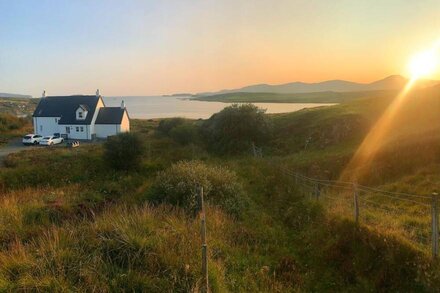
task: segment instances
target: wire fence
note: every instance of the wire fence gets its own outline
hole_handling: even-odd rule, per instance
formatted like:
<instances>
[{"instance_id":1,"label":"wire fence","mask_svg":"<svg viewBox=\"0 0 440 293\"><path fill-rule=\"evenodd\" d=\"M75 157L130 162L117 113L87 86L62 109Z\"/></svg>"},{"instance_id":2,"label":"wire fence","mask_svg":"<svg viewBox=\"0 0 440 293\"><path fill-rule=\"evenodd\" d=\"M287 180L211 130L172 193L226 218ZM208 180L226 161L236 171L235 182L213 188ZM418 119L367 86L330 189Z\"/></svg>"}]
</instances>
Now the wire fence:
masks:
<instances>
[{"instance_id":1,"label":"wire fence","mask_svg":"<svg viewBox=\"0 0 440 293\"><path fill-rule=\"evenodd\" d=\"M370 227L371 229L394 235L404 239L409 243L421 250L427 251L431 250L433 257L437 257L439 252L439 240L438 217L439 211L437 194L425 195L382 190L349 182L311 178L287 169L281 169L284 174L293 178L296 186L301 193L313 200L320 201L329 213L334 213L340 216L352 218L356 223Z\"/></svg>"}]
</instances>

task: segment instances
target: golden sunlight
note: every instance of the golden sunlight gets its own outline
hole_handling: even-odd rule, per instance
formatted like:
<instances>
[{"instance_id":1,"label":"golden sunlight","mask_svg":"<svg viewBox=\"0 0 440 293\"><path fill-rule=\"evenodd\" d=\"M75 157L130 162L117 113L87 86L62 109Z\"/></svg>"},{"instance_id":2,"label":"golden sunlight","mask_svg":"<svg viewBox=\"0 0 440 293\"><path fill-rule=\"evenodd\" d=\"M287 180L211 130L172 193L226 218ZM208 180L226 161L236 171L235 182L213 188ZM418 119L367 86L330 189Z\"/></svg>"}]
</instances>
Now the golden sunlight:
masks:
<instances>
[{"instance_id":1,"label":"golden sunlight","mask_svg":"<svg viewBox=\"0 0 440 293\"><path fill-rule=\"evenodd\" d=\"M438 57L438 51L435 49L431 49L417 54L413 56L408 65L408 68L412 79L416 79L429 76L433 74L436 70L439 62Z\"/></svg>"}]
</instances>

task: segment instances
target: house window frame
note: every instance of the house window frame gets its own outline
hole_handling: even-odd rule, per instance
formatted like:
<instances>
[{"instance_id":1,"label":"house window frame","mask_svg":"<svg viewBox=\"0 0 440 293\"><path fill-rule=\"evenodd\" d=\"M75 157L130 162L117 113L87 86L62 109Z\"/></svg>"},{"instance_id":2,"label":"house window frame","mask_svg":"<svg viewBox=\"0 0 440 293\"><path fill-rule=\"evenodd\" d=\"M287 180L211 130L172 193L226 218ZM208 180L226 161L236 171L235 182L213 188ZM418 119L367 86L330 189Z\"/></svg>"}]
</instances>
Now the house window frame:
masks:
<instances>
[{"instance_id":1,"label":"house window frame","mask_svg":"<svg viewBox=\"0 0 440 293\"><path fill-rule=\"evenodd\" d=\"M80 126L80 132L84 132L84 127L82 126Z\"/></svg>"},{"instance_id":2,"label":"house window frame","mask_svg":"<svg viewBox=\"0 0 440 293\"><path fill-rule=\"evenodd\" d=\"M79 111L78 113L78 117L79 119L83 119L83 111Z\"/></svg>"},{"instance_id":3,"label":"house window frame","mask_svg":"<svg viewBox=\"0 0 440 293\"><path fill-rule=\"evenodd\" d=\"M76 132L79 132L79 126L76 126L76 130L75 128Z\"/></svg>"}]
</instances>

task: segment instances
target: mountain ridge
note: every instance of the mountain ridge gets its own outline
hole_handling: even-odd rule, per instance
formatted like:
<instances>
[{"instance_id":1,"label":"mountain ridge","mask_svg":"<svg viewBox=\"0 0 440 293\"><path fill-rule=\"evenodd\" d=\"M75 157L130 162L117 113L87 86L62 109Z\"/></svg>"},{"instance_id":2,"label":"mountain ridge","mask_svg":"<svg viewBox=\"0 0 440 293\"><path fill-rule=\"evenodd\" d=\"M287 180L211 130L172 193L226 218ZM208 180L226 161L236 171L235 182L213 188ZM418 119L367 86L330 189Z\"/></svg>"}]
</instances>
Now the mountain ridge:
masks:
<instances>
[{"instance_id":1,"label":"mountain ridge","mask_svg":"<svg viewBox=\"0 0 440 293\"><path fill-rule=\"evenodd\" d=\"M244 93L273 93L286 94L301 93L324 92L349 92L364 91L387 90L398 89L403 88L408 81L408 79L400 75L392 75L369 83L361 83L338 79L322 81L322 82L309 83L298 81L288 83L273 85L264 83L245 86L237 89L226 89L215 92L207 92L197 93L196 96L206 96L222 94L243 92ZM418 81L418 86L425 87L440 84L440 81L424 79Z\"/></svg>"}]
</instances>

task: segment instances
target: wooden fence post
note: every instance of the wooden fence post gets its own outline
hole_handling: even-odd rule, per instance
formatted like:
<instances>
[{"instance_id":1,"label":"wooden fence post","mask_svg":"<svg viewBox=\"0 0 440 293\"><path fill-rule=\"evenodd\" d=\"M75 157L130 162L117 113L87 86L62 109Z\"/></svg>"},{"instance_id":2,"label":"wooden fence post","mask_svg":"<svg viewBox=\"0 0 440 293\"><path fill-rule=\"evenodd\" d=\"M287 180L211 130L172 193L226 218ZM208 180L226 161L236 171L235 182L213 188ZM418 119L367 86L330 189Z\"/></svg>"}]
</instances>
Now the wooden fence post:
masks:
<instances>
[{"instance_id":1,"label":"wooden fence post","mask_svg":"<svg viewBox=\"0 0 440 293\"><path fill-rule=\"evenodd\" d=\"M438 200L437 198L438 194L436 193L432 193L432 199L431 206L432 216L431 214L432 221L432 225L431 229L432 235L432 254L435 259L438 256L439 244L439 226L438 228L439 222Z\"/></svg>"},{"instance_id":2,"label":"wooden fence post","mask_svg":"<svg viewBox=\"0 0 440 293\"><path fill-rule=\"evenodd\" d=\"M209 290L208 266L207 250L206 235L206 218L204 202L204 194L203 187L200 188L201 211L201 229L202 251L202 277L201 292L203 293L207 293Z\"/></svg>"},{"instance_id":3,"label":"wooden fence post","mask_svg":"<svg viewBox=\"0 0 440 293\"><path fill-rule=\"evenodd\" d=\"M257 152L256 147L254 142L252 142L252 148L253 156L256 157L257 156Z\"/></svg>"},{"instance_id":4,"label":"wooden fence post","mask_svg":"<svg viewBox=\"0 0 440 293\"><path fill-rule=\"evenodd\" d=\"M315 183L315 199L318 200L319 200L320 194L320 188L319 183Z\"/></svg>"},{"instance_id":5,"label":"wooden fence post","mask_svg":"<svg viewBox=\"0 0 440 293\"><path fill-rule=\"evenodd\" d=\"M359 222L359 208L358 195L358 191L357 184L355 183L353 183L353 191L354 209L354 218L357 225Z\"/></svg>"}]
</instances>

